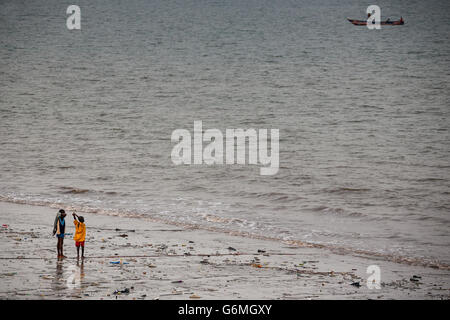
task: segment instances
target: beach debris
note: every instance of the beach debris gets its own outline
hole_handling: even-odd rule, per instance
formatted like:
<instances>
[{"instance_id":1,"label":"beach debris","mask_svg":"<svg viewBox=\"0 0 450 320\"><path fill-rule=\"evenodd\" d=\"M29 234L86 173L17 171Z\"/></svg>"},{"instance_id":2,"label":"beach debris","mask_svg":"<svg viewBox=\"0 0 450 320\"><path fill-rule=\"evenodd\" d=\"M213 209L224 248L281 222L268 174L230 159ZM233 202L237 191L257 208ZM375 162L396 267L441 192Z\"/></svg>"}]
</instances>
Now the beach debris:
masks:
<instances>
[{"instance_id":1,"label":"beach debris","mask_svg":"<svg viewBox=\"0 0 450 320\"><path fill-rule=\"evenodd\" d=\"M181 280L176 280L174 281L170 282L172 283L183 283L183 281Z\"/></svg>"},{"instance_id":2,"label":"beach debris","mask_svg":"<svg viewBox=\"0 0 450 320\"><path fill-rule=\"evenodd\" d=\"M266 251L264 250L258 249L257 252L260 253L266 253Z\"/></svg>"},{"instance_id":3,"label":"beach debris","mask_svg":"<svg viewBox=\"0 0 450 320\"><path fill-rule=\"evenodd\" d=\"M194 241L189 241L189 243L194 243Z\"/></svg>"},{"instance_id":4,"label":"beach debris","mask_svg":"<svg viewBox=\"0 0 450 320\"><path fill-rule=\"evenodd\" d=\"M177 289L174 289L170 292L172 293L162 294L161 295L161 296L165 296L176 295L182 295L183 293L184 292L180 290L179 292Z\"/></svg>"},{"instance_id":5,"label":"beach debris","mask_svg":"<svg viewBox=\"0 0 450 320\"><path fill-rule=\"evenodd\" d=\"M169 247L165 244L162 244L157 247L159 250L165 250Z\"/></svg>"},{"instance_id":6,"label":"beach debris","mask_svg":"<svg viewBox=\"0 0 450 320\"><path fill-rule=\"evenodd\" d=\"M126 264L130 264L128 262L124 262L121 260L119 261L111 261L110 264L116 264L114 265L121 264L119 265Z\"/></svg>"},{"instance_id":7,"label":"beach debris","mask_svg":"<svg viewBox=\"0 0 450 320\"><path fill-rule=\"evenodd\" d=\"M351 283L351 285L360 288L358 287L362 287L361 286L360 282L355 282Z\"/></svg>"},{"instance_id":8,"label":"beach debris","mask_svg":"<svg viewBox=\"0 0 450 320\"><path fill-rule=\"evenodd\" d=\"M120 234L119 237L123 237L124 238L129 236L126 234Z\"/></svg>"},{"instance_id":9,"label":"beach debris","mask_svg":"<svg viewBox=\"0 0 450 320\"><path fill-rule=\"evenodd\" d=\"M230 246L230 247L227 248L228 250L233 251L238 251L236 249Z\"/></svg>"},{"instance_id":10,"label":"beach debris","mask_svg":"<svg viewBox=\"0 0 450 320\"><path fill-rule=\"evenodd\" d=\"M133 229L129 230L116 228L115 230L116 232L121 231L131 232L135 232L135 230Z\"/></svg>"},{"instance_id":11,"label":"beach debris","mask_svg":"<svg viewBox=\"0 0 450 320\"><path fill-rule=\"evenodd\" d=\"M130 293L130 289L128 288L126 288L122 290L118 290L114 291L114 293L112 294L117 295L124 294L128 294Z\"/></svg>"},{"instance_id":12,"label":"beach debris","mask_svg":"<svg viewBox=\"0 0 450 320\"><path fill-rule=\"evenodd\" d=\"M209 264L209 261L206 259L204 259L199 262L202 264Z\"/></svg>"},{"instance_id":13,"label":"beach debris","mask_svg":"<svg viewBox=\"0 0 450 320\"><path fill-rule=\"evenodd\" d=\"M0 276L3 276L1 277L6 276L13 276L17 274L17 272L11 272L9 273L2 273Z\"/></svg>"},{"instance_id":14,"label":"beach debris","mask_svg":"<svg viewBox=\"0 0 450 320\"><path fill-rule=\"evenodd\" d=\"M421 276L413 275L412 278L419 279L423 278Z\"/></svg>"},{"instance_id":15,"label":"beach debris","mask_svg":"<svg viewBox=\"0 0 450 320\"><path fill-rule=\"evenodd\" d=\"M419 278L418 278L414 276L410 278L410 281L413 282L419 282Z\"/></svg>"},{"instance_id":16,"label":"beach debris","mask_svg":"<svg viewBox=\"0 0 450 320\"><path fill-rule=\"evenodd\" d=\"M201 298L201 297L195 294L193 294L188 298L195 299Z\"/></svg>"},{"instance_id":17,"label":"beach debris","mask_svg":"<svg viewBox=\"0 0 450 320\"><path fill-rule=\"evenodd\" d=\"M7 228L10 227L6 224L2 224L2 228Z\"/></svg>"},{"instance_id":18,"label":"beach debris","mask_svg":"<svg viewBox=\"0 0 450 320\"><path fill-rule=\"evenodd\" d=\"M262 268L264 267L260 264L253 263L251 266L257 268Z\"/></svg>"}]
</instances>

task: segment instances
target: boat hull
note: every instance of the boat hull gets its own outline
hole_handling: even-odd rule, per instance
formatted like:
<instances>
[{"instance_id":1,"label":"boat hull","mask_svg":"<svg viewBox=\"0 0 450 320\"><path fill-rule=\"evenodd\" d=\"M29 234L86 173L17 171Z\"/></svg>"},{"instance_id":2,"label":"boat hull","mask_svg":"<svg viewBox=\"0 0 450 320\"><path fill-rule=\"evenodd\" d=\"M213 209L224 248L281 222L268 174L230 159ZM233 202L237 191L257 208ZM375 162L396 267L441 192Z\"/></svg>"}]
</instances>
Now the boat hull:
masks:
<instances>
[{"instance_id":1,"label":"boat hull","mask_svg":"<svg viewBox=\"0 0 450 320\"><path fill-rule=\"evenodd\" d=\"M403 25L404 23L404 21L403 20L391 21L385 20L387 21L382 21L381 20L380 25ZM365 26L367 25L367 21L351 19L348 19L348 21L355 25L361 26Z\"/></svg>"}]
</instances>

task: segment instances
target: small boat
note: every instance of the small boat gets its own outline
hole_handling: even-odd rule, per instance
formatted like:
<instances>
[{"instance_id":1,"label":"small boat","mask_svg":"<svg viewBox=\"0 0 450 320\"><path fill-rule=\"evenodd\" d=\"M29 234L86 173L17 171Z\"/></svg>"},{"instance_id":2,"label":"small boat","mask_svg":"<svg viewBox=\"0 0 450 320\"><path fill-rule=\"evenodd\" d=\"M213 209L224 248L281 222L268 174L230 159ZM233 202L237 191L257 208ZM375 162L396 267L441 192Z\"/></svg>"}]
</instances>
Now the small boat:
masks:
<instances>
[{"instance_id":1,"label":"small boat","mask_svg":"<svg viewBox=\"0 0 450 320\"><path fill-rule=\"evenodd\" d=\"M389 20L383 21L380 22L380 25L403 25L404 23L404 22L403 18L400 18L400 20L392 21ZM367 21L363 20L359 20L351 19L347 18L349 22L350 22L355 25L361 26L365 26L367 25Z\"/></svg>"}]
</instances>

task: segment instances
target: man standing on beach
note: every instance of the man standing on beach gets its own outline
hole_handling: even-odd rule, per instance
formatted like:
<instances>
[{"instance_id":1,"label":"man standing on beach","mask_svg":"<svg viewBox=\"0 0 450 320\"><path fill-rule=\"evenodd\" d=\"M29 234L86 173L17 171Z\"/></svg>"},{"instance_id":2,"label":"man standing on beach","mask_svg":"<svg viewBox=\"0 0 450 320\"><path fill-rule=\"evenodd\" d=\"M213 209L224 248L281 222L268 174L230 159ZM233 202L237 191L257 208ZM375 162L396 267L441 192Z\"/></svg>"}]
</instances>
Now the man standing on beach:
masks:
<instances>
[{"instance_id":1,"label":"man standing on beach","mask_svg":"<svg viewBox=\"0 0 450 320\"><path fill-rule=\"evenodd\" d=\"M65 221L64 219L66 215L65 211L62 208L58 213L55 219L53 233L54 236L56 234L58 240L57 243L57 248L58 258L66 258L63 254L63 243L65 231Z\"/></svg>"}]
</instances>

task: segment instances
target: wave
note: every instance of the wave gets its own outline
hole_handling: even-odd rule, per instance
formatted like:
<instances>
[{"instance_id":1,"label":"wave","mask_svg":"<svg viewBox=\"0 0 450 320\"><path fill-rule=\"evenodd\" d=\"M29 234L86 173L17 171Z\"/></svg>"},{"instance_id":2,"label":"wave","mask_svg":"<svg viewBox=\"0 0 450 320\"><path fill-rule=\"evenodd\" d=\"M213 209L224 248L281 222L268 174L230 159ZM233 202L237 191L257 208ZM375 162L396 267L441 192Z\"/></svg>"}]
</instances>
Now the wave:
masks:
<instances>
[{"instance_id":1,"label":"wave","mask_svg":"<svg viewBox=\"0 0 450 320\"><path fill-rule=\"evenodd\" d=\"M304 197L287 193L277 192L266 192L268 193L260 192L239 191L233 193L234 196L246 198L260 199L269 200L275 202L279 202L284 203L289 202L293 202L304 199Z\"/></svg>"},{"instance_id":2,"label":"wave","mask_svg":"<svg viewBox=\"0 0 450 320\"><path fill-rule=\"evenodd\" d=\"M87 193L91 190L86 189L82 189L70 187L60 187L62 193L67 194L78 194Z\"/></svg>"},{"instance_id":3,"label":"wave","mask_svg":"<svg viewBox=\"0 0 450 320\"><path fill-rule=\"evenodd\" d=\"M119 193L114 191L110 191L94 190L85 189L72 187L64 187L64 186L59 188L63 194L76 194L95 193L99 193L109 195L118 195Z\"/></svg>"},{"instance_id":4,"label":"wave","mask_svg":"<svg viewBox=\"0 0 450 320\"><path fill-rule=\"evenodd\" d=\"M331 244L323 244L294 239L290 239L280 236L272 236L246 231L229 229L213 225L203 225L196 223L176 220L159 216L154 216L146 214L139 214L132 210L103 209L84 206L74 206L60 202L54 202L42 200L29 200L21 198L0 195L0 201L19 204L39 206L44 206L56 209L74 210L80 212L137 219L144 219L148 221L176 226L186 229L201 229L209 231L223 233L235 236L245 237L255 239L281 242L288 245L304 248L314 248L327 250L337 254L344 255L362 256L368 258L376 257L383 260L403 264L426 267L445 270L450 270L450 265L434 259L421 258L415 257L408 257L400 255L385 253L347 247ZM220 217L213 215L207 214L203 217L208 221L213 223L236 222L253 225L252 223L242 219Z\"/></svg>"},{"instance_id":5,"label":"wave","mask_svg":"<svg viewBox=\"0 0 450 320\"><path fill-rule=\"evenodd\" d=\"M324 192L329 193L352 193L363 192L367 192L371 191L371 189L365 188L358 188L342 187L338 187L340 188L326 189L325 188Z\"/></svg>"},{"instance_id":6,"label":"wave","mask_svg":"<svg viewBox=\"0 0 450 320\"><path fill-rule=\"evenodd\" d=\"M310 209L314 212L319 212L325 214L329 214L342 216L347 217L358 217L367 216L363 214L363 213L355 211L349 211L345 209L341 208L336 208L325 206L320 206Z\"/></svg>"}]
</instances>

